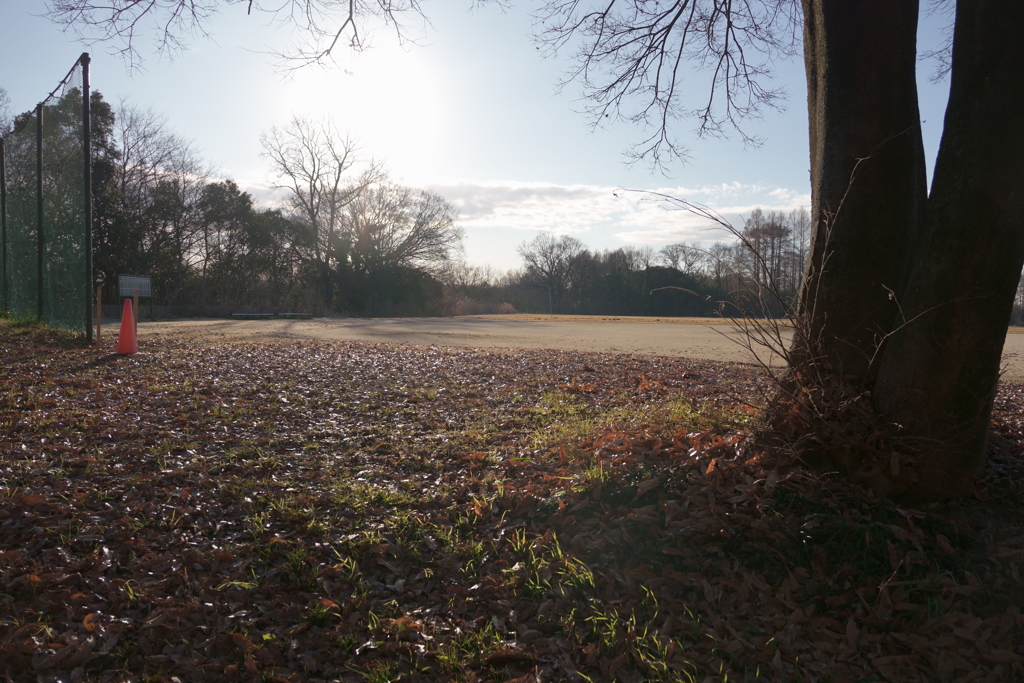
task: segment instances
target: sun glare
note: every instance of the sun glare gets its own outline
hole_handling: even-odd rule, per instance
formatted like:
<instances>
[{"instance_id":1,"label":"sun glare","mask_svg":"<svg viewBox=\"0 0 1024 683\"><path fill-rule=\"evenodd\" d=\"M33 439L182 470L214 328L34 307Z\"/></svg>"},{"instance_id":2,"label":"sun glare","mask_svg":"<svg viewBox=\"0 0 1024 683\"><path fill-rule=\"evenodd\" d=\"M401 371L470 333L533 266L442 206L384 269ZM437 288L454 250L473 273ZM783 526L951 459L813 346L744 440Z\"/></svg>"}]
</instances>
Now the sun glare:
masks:
<instances>
[{"instance_id":1,"label":"sun glare","mask_svg":"<svg viewBox=\"0 0 1024 683\"><path fill-rule=\"evenodd\" d=\"M338 127L352 135L359 143L365 156L384 161L397 179L411 184L430 182L431 161L441 152L445 109L452 100L445 95L446 84L431 64L425 50L415 48L409 51L396 47L381 47L352 58L334 68L301 70L281 85L282 99L277 104L282 122L294 114L317 117L330 114Z\"/></svg>"}]
</instances>

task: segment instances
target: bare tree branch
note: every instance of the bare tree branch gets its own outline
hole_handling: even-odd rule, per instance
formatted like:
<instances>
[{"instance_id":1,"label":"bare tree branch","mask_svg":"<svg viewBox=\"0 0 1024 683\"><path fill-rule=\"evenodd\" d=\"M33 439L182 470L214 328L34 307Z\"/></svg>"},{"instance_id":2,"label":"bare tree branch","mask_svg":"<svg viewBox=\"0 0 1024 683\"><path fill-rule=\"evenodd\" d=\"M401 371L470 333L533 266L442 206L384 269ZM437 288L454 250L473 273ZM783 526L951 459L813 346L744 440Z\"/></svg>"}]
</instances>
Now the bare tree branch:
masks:
<instances>
[{"instance_id":1,"label":"bare tree branch","mask_svg":"<svg viewBox=\"0 0 1024 683\"><path fill-rule=\"evenodd\" d=\"M612 119L641 125L650 134L626 152L632 162L643 160L663 170L668 161L686 158L687 146L669 132L673 122L687 117L697 121L696 137L722 136L731 131L739 134L746 145L760 145L760 140L744 131L743 121L760 118L765 109L781 109L787 93L765 86L773 75L775 61L795 55L799 49L800 8L794 0L674 0L666 3L653 0L550 0L536 15L536 39L544 46L546 55L571 50L573 67L565 73L561 86L580 85L586 114L595 128ZM707 77L707 93L701 106L688 108L683 102L684 61L690 62Z\"/></svg>"},{"instance_id":2,"label":"bare tree branch","mask_svg":"<svg viewBox=\"0 0 1024 683\"><path fill-rule=\"evenodd\" d=\"M919 61L934 61L935 69L929 80L933 83L941 82L949 75L952 65L953 30L954 28L956 4L955 0L929 0L929 5L926 11L928 16L943 16L945 20L945 25L942 32L942 43L937 47L922 51L919 57Z\"/></svg>"},{"instance_id":3,"label":"bare tree branch","mask_svg":"<svg viewBox=\"0 0 1024 683\"><path fill-rule=\"evenodd\" d=\"M800 49L801 8L798 0L547 0L535 14L535 36L546 55L569 51L573 62L560 85L578 84L583 94L582 109L596 128L614 119L640 125L644 137L625 152L631 163L643 161L663 170L670 161L687 158L687 145L671 131L680 119L693 119L696 137L714 137L737 133L746 145L759 145L761 140L748 132L743 123L762 117L766 109L782 109L786 100L785 90L769 86L776 61L794 56ZM400 44L416 43L417 30L412 22L429 25L420 0L49 0L48 17L86 42L110 42L117 45L132 69L142 63L137 44L143 35L154 35L158 53L174 55L193 37L207 36L213 16L225 10L243 6L247 14L260 13L295 31L300 41L287 49L271 51L287 69L333 62L340 44L357 51L368 47L372 25L390 27ZM475 0L470 4L507 6L507 0ZM701 83L701 88L689 87L689 79Z\"/></svg>"},{"instance_id":4,"label":"bare tree branch","mask_svg":"<svg viewBox=\"0 0 1024 683\"><path fill-rule=\"evenodd\" d=\"M13 120L10 110L10 99L8 93L4 88L0 87L0 138L6 136L12 126Z\"/></svg>"},{"instance_id":5,"label":"bare tree branch","mask_svg":"<svg viewBox=\"0 0 1024 683\"><path fill-rule=\"evenodd\" d=\"M351 259L355 270L370 273L402 267L440 272L455 253L461 250L463 231L456 224L458 210L438 194L402 186L389 182L382 182L369 187L354 201L346 207L343 223L345 234L352 246Z\"/></svg>"},{"instance_id":6,"label":"bare tree branch","mask_svg":"<svg viewBox=\"0 0 1024 683\"><path fill-rule=\"evenodd\" d=\"M283 25L293 27L302 38L300 42L285 50L271 52L290 68L330 62L334 58L336 46L344 40L349 48L358 51L367 47L370 26L379 23L393 30L400 44L413 43L418 32L411 24L417 18L424 28L428 22L421 8L420 0L49 0L46 15L66 31L71 31L85 44L112 43L131 70L140 69L143 60L138 43L145 37L152 37L157 54L173 56L183 50L192 39L210 36L209 27L215 16L224 10L244 5L247 16L260 13Z\"/></svg>"},{"instance_id":7,"label":"bare tree branch","mask_svg":"<svg viewBox=\"0 0 1024 683\"><path fill-rule=\"evenodd\" d=\"M340 133L330 119L318 122L311 119L296 116L283 128L274 127L260 138L264 156L271 161L276 179L272 187L287 190L289 210L309 229L311 260L321 265L331 266L339 256L335 250L336 237L341 229L342 212L366 187L383 177L380 168L373 163L356 178L351 178L350 174L357 162L358 149L353 139Z\"/></svg>"}]
</instances>

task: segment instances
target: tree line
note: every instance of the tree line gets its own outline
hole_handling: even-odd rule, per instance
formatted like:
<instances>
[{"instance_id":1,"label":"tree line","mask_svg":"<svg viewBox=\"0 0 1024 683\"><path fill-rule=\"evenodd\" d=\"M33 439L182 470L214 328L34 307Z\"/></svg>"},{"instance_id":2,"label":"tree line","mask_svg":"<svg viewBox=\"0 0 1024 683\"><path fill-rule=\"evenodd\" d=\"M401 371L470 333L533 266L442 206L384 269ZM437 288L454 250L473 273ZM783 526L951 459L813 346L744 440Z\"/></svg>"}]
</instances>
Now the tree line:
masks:
<instances>
[{"instance_id":1,"label":"tree line","mask_svg":"<svg viewBox=\"0 0 1024 683\"><path fill-rule=\"evenodd\" d=\"M155 301L179 314L221 315L243 311L294 311L342 315L442 315L499 312L673 316L712 316L722 312L761 316L783 314L783 304L795 305L810 248L811 218L804 208L785 213L754 208L733 241L671 243L657 250L648 246L596 251L574 236L544 233L518 246L524 266L507 272L467 264L461 257L463 232L457 226L457 209L440 195L392 183L382 165L362 158L357 145L330 122L298 117L265 133L259 141L273 171L273 186L284 199L278 208L261 207L231 179L220 179L189 142L173 133L159 114L124 102L113 106L93 92L94 267L106 277L105 301L116 301L116 274L144 274L153 277ZM1024 277L1013 306L1012 324L1024 324ZM8 131L19 117L0 117Z\"/></svg>"},{"instance_id":2,"label":"tree line","mask_svg":"<svg viewBox=\"0 0 1024 683\"><path fill-rule=\"evenodd\" d=\"M318 314L393 315L440 313L444 287L435 275L461 252L462 236L455 207L437 194L396 184L381 165L363 157L352 139L339 134L329 119L320 121L299 117L264 134L260 140L264 156L271 162L273 184L282 200L276 208L261 207L231 179L220 179L191 143L170 131L165 120L155 112L123 102L114 107L97 92L92 93L93 217L94 270L106 277L104 300L116 301L116 274L148 275L152 278L155 304L170 306L175 313L217 315L242 311L300 311Z\"/></svg>"},{"instance_id":3,"label":"tree line","mask_svg":"<svg viewBox=\"0 0 1024 683\"><path fill-rule=\"evenodd\" d=\"M680 316L709 316L718 314L724 304L727 314L782 315L782 304L796 301L809 250L811 218L804 208L786 213L755 208L738 231L738 241L671 243L660 248L628 246L606 251L590 250L578 237L543 233L521 244L518 249L524 267L506 273L455 263L443 273L457 312L487 312L502 304L522 312L573 314ZM765 290L773 293L761 304L752 299Z\"/></svg>"},{"instance_id":4,"label":"tree line","mask_svg":"<svg viewBox=\"0 0 1024 683\"><path fill-rule=\"evenodd\" d=\"M220 178L190 142L173 133L161 115L123 101L113 106L98 92L92 93L93 269L105 279L104 301L117 301L116 274L149 275L153 281L154 302L183 315L222 315L232 312L298 311L334 315L430 315L512 311L585 314L692 316L714 315L720 301L738 301L743 292L770 286L785 299L796 298L808 253L810 217L803 209L784 214L753 209L735 242L675 243L660 248L627 247L599 252L570 235L540 234L517 249L525 266L505 273L469 265L462 258L462 235L455 207L440 195L394 183L380 164L363 158L357 144L329 121L297 117L264 133L259 142L272 170L272 186L283 200L274 208L262 207L232 180ZM0 111L0 123L7 129L30 112L11 120Z\"/></svg>"}]
</instances>

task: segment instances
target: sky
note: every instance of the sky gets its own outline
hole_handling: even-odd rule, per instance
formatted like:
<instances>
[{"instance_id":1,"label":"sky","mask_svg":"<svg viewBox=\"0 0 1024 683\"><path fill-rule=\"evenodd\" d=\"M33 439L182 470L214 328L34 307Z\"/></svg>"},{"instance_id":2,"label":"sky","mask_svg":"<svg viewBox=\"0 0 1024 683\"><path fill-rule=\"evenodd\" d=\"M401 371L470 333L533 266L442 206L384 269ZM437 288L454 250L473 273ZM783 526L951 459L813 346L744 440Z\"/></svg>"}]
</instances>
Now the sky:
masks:
<instances>
[{"instance_id":1,"label":"sky","mask_svg":"<svg viewBox=\"0 0 1024 683\"><path fill-rule=\"evenodd\" d=\"M159 56L153 47L155 33L144 34L138 45L144 61L141 69L130 70L113 45L84 45L42 15L43 3L4 1L0 14L0 84L8 92L14 113L30 109L53 89L83 51L90 51L92 84L109 102L124 100L166 116L170 130L191 141L221 177L233 179L260 201L272 203L270 166L260 155L259 135L273 126L285 126L293 116L327 117L358 141L363 157L383 162L395 181L437 192L459 207L467 262L505 270L522 265L515 248L543 231L573 235L596 250L726 239L728 235L686 212L668 211L642 193L656 191L707 205L738 226L755 206L784 211L810 206L806 97L802 61L776 64L778 82L790 93L785 112L768 112L744 130L765 140L759 148L746 148L738 138L697 140L688 121L677 122L675 132L691 150L687 162L670 165L667 176L642 164L628 165L622 151L643 138L643 130L623 122L593 131L581 113L578 90L556 88L569 63L565 57L545 58L530 39L531 20L524 2L508 9L492 5L472 9L470 0L423 2L430 26L414 29L418 45L399 46L382 27L371 38L372 47L359 54L341 53L335 65L285 72L270 51L287 49L295 36L263 15L246 16L244 3L228 6L209 25L209 36L195 36L181 53ZM937 150L949 82L931 84L932 65L920 64L919 88L926 152L931 165ZM923 50L941 42L942 16L922 19L919 44ZM683 87L693 87L699 104L698 79L688 77Z\"/></svg>"}]
</instances>

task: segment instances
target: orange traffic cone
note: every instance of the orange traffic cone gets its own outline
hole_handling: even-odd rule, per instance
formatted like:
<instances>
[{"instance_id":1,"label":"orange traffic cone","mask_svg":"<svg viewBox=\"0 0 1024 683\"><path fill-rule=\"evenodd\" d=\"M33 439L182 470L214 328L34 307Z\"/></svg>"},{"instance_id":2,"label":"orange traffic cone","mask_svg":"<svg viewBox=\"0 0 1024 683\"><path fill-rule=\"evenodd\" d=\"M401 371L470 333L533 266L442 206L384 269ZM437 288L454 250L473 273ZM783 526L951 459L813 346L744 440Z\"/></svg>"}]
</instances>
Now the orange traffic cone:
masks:
<instances>
[{"instance_id":1,"label":"orange traffic cone","mask_svg":"<svg viewBox=\"0 0 1024 683\"><path fill-rule=\"evenodd\" d=\"M137 342L135 330L134 318L131 299L125 299L121 320L120 332L116 349L116 353L122 355L133 354L138 352Z\"/></svg>"}]
</instances>

